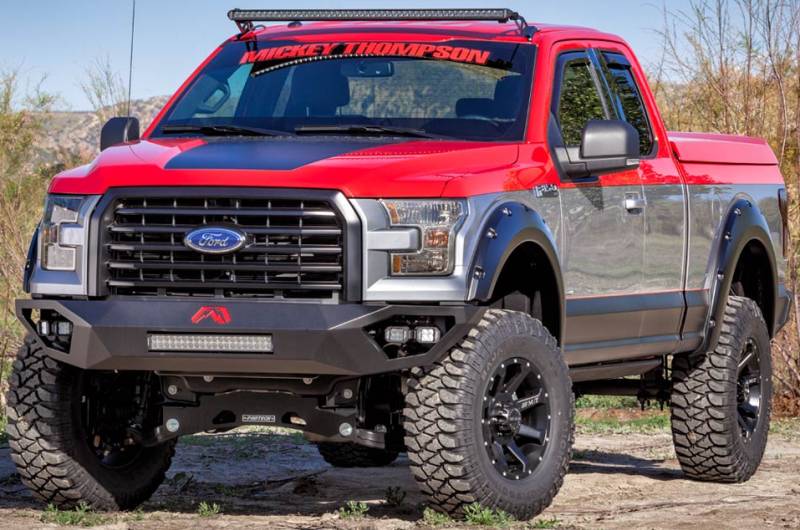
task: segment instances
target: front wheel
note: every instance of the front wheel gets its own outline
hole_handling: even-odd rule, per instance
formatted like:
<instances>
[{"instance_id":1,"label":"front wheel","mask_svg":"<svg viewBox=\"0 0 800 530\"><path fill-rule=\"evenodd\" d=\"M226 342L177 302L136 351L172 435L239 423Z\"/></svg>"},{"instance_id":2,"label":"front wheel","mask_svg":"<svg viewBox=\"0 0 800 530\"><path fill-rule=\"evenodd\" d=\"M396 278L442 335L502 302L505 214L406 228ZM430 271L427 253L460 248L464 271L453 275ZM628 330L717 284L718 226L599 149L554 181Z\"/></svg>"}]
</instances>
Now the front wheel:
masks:
<instances>
[{"instance_id":1,"label":"front wheel","mask_svg":"<svg viewBox=\"0 0 800 530\"><path fill-rule=\"evenodd\" d=\"M549 505L560 488L569 463L574 435L574 400L567 366L554 338L538 320L520 312L493 309L488 311L464 341L430 369L413 369L407 383L408 388L404 413L405 440L412 473L434 508L459 517L471 503L504 511L519 519L528 519L537 515Z\"/></svg>"},{"instance_id":2,"label":"front wheel","mask_svg":"<svg viewBox=\"0 0 800 530\"><path fill-rule=\"evenodd\" d=\"M85 371L60 363L47 356L32 339L27 339L19 352L13 368L7 402L8 432L11 455L23 482L39 500L62 507L70 507L83 503L98 510L122 510L134 508L149 498L163 480L174 452L174 441L153 447L143 447L137 443L135 433L147 419L141 403L150 396L154 377L148 374L119 374Z\"/></svg>"}]
</instances>

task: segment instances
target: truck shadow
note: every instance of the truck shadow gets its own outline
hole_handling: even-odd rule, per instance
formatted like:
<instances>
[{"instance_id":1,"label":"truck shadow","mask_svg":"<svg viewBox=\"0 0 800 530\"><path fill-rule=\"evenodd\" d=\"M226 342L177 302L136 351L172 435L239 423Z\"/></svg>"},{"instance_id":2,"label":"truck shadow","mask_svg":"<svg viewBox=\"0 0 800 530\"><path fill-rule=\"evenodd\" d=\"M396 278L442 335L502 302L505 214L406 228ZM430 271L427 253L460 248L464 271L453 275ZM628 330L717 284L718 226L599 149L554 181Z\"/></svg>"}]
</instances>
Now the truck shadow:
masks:
<instances>
[{"instance_id":1,"label":"truck shadow","mask_svg":"<svg viewBox=\"0 0 800 530\"><path fill-rule=\"evenodd\" d=\"M572 474L600 474L613 475L622 474L632 476L639 476L661 481L682 480L686 478L680 470L673 467L668 467L667 461L662 459L646 459L623 453L615 453L597 450L589 450L587 451L575 451L568 472Z\"/></svg>"},{"instance_id":2,"label":"truck shadow","mask_svg":"<svg viewBox=\"0 0 800 530\"><path fill-rule=\"evenodd\" d=\"M411 475L405 454L388 467L351 469L333 468L323 461L314 447L290 436L256 435L218 436L204 437L179 447L175 463L166 480L150 501L143 506L143 512L198 513L201 502L218 505L222 513L230 515L303 517L331 517L350 501L368 503L370 516L416 521L422 517L425 501ZM663 460L641 458L624 453L591 450L576 451L568 472L573 475L589 475L593 474L638 476L658 481L679 480L683 478L679 471ZM0 448L0 508L41 510L45 505L35 500L20 481L8 457L8 448Z\"/></svg>"}]
</instances>

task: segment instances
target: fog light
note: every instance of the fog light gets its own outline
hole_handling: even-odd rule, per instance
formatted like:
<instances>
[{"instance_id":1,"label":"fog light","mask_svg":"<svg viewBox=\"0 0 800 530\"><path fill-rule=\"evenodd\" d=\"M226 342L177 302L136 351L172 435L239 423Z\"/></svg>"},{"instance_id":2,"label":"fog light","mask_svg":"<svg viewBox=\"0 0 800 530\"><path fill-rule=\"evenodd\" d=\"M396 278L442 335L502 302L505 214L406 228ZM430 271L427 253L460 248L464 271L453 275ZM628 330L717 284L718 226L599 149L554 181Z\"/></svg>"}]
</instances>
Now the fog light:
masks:
<instances>
[{"instance_id":1,"label":"fog light","mask_svg":"<svg viewBox=\"0 0 800 530\"><path fill-rule=\"evenodd\" d=\"M72 333L72 324L70 321L62 320L40 320L37 325L37 330L40 336L44 336L69 337Z\"/></svg>"},{"instance_id":2,"label":"fog light","mask_svg":"<svg viewBox=\"0 0 800 530\"><path fill-rule=\"evenodd\" d=\"M422 326L417 328L414 330L415 340L421 344L433 344L438 342L441 338L441 331L436 326Z\"/></svg>"},{"instance_id":3,"label":"fog light","mask_svg":"<svg viewBox=\"0 0 800 530\"><path fill-rule=\"evenodd\" d=\"M385 341L388 343L397 344L402 344L412 339L412 330L407 326L392 326L386 328L384 334Z\"/></svg>"},{"instance_id":4,"label":"fog light","mask_svg":"<svg viewBox=\"0 0 800 530\"><path fill-rule=\"evenodd\" d=\"M147 337L148 350L155 351L201 352L273 353L272 335L210 335L188 334L152 334Z\"/></svg>"},{"instance_id":5,"label":"fog light","mask_svg":"<svg viewBox=\"0 0 800 530\"><path fill-rule=\"evenodd\" d=\"M302 426L306 426L307 422L303 419L297 416L291 416L290 419L290 423L296 425Z\"/></svg>"},{"instance_id":6,"label":"fog light","mask_svg":"<svg viewBox=\"0 0 800 530\"><path fill-rule=\"evenodd\" d=\"M71 322L67 321L59 321L55 323L56 334L60 336L66 336L72 334L72 326Z\"/></svg>"}]
</instances>

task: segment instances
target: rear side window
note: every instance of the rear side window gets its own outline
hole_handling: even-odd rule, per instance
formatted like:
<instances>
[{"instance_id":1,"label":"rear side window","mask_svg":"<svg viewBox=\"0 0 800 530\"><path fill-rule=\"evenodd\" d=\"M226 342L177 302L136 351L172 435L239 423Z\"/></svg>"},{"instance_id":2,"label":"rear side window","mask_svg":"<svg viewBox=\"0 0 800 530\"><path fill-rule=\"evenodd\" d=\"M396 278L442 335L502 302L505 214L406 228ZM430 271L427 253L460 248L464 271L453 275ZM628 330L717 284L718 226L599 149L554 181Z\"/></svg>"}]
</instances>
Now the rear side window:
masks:
<instances>
[{"instance_id":1,"label":"rear side window","mask_svg":"<svg viewBox=\"0 0 800 530\"><path fill-rule=\"evenodd\" d=\"M641 97L641 93L633 75L630 63L624 55L610 52L601 52L605 65L604 70L610 86L614 103L620 116L638 130L640 137L640 154L645 157L652 152L654 145L654 139L648 117Z\"/></svg>"},{"instance_id":2,"label":"rear side window","mask_svg":"<svg viewBox=\"0 0 800 530\"><path fill-rule=\"evenodd\" d=\"M573 147L581 144L583 130L590 120L607 120L605 108L593 73L594 67L587 56L582 53L569 55L567 60L563 62L558 100L557 118L565 146Z\"/></svg>"}]
</instances>

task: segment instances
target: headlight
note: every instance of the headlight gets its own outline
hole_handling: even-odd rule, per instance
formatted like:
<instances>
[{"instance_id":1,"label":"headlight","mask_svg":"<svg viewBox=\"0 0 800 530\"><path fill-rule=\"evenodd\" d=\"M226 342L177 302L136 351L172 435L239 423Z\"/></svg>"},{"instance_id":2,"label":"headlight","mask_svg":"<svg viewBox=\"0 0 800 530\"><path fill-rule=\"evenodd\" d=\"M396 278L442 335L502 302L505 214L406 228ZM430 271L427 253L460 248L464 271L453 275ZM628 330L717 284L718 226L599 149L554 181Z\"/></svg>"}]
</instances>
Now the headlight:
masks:
<instances>
[{"instance_id":1,"label":"headlight","mask_svg":"<svg viewBox=\"0 0 800 530\"><path fill-rule=\"evenodd\" d=\"M45 205L45 211L40 233L41 254L41 264L43 269L54 271L75 271L77 266L77 254L84 243L82 221L80 214L85 198L80 196L52 195L47 198Z\"/></svg>"},{"instance_id":2,"label":"headlight","mask_svg":"<svg viewBox=\"0 0 800 530\"><path fill-rule=\"evenodd\" d=\"M391 273L396 276L405 275L446 275L452 273L454 265L455 235L460 223L467 213L467 206L463 200L381 200L388 213L392 227L417 227L421 233L421 249L414 253L391 253Z\"/></svg>"}]
</instances>

